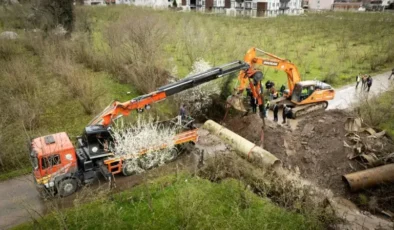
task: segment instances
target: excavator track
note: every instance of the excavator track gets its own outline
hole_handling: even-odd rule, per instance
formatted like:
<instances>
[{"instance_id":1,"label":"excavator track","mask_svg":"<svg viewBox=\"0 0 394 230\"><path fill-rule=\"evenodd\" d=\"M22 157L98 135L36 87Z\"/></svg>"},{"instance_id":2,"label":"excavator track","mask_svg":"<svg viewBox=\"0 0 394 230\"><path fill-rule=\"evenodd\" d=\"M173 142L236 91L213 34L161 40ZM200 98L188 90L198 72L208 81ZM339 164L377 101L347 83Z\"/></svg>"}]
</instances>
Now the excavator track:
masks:
<instances>
[{"instance_id":1,"label":"excavator track","mask_svg":"<svg viewBox=\"0 0 394 230\"><path fill-rule=\"evenodd\" d=\"M293 109L293 119L309 114L310 114L325 110L327 108L328 104L327 100L322 102L316 103L304 105L298 106Z\"/></svg>"}]
</instances>

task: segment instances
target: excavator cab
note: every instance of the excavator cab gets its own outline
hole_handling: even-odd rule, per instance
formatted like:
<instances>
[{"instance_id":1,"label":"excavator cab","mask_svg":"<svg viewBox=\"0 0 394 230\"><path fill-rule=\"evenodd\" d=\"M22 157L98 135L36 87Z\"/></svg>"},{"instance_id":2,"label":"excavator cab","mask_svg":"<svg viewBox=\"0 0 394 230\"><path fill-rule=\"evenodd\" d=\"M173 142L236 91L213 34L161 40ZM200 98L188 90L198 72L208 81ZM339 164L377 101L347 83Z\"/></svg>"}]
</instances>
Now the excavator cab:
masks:
<instances>
[{"instance_id":1,"label":"excavator cab","mask_svg":"<svg viewBox=\"0 0 394 230\"><path fill-rule=\"evenodd\" d=\"M314 81L310 80L312 81L304 81L296 83L291 97L291 101L296 104L299 105L314 103L318 102L322 102L330 100L334 98L334 90L329 84L318 81Z\"/></svg>"}]
</instances>

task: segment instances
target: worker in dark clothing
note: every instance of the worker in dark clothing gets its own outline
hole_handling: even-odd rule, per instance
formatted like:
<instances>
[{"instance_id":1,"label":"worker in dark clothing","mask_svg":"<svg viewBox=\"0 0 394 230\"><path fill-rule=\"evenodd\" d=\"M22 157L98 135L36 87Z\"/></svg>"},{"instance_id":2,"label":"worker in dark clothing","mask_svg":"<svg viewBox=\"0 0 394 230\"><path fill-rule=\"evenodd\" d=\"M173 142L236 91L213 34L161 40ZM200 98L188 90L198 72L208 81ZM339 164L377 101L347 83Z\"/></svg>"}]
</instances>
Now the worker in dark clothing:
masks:
<instances>
[{"instance_id":1,"label":"worker in dark clothing","mask_svg":"<svg viewBox=\"0 0 394 230\"><path fill-rule=\"evenodd\" d=\"M283 94L286 88L283 84L280 88L280 96L283 96Z\"/></svg>"},{"instance_id":2,"label":"worker in dark clothing","mask_svg":"<svg viewBox=\"0 0 394 230\"><path fill-rule=\"evenodd\" d=\"M183 121L186 117L186 111L185 104L182 104L179 111L179 115Z\"/></svg>"},{"instance_id":3,"label":"worker in dark clothing","mask_svg":"<svg viewBox=\"0 0 394 230\"><path fill-rule=\"evenodd\" d=\"M367 90L369 93L370 90L371 85L372 87L372 77L369 75L367 79Z\"/></svg>"},{"instance_id":4,"label":"worker in dark clothing","mask_svg":"<svg viewBox=\"0 0 394 230\"><path fill-rule=\"evenodd\" d=\"M185 121L186 117L186 111L185 104L181 104L179 111L178 118L178 125L183 125L181 124Z\"/></svg>"},{"instance_id":5,"label":"worker in dark clothing","mask_svg":"<svg viewBox=\"0 0 394 230\"><path fill-rule=\"evenodd\" d=\"M274 122L278 122L278 112L279 108L278 104L275 104L273 108L274 120Z\"/></svg>"},{"instance_id":6,"label":"worker in dark clothing","mask_svg":"<svg viewBox=\"0 0 394 230\"><path fill-rule=\"evenodd\" d=\"M252 110L253 113L256 113L257 111L257 101L253 96L252 94L250 97L250 103Z\"/></svg>"},{"instance_id":7,"label":"worker in dark clothing","mask_svg":"<svg viewBox=\"0 0 394 230\"><path fill-rule=\"evenodd\" d=\"M250 99L249 103L252 109L252 112L255 113L257 112L257 101L253 96L253 94L250 88L246 88L247 96L251 98Z\"/></svg>"},{"instance_id":8,"label":"worker in dark clothing","mask_svg":"<svg viewBox=\"0 0 394 230\"><path fill-rule=\"evenodd\" d=\"M283 121L282 124L285 124L286 122L286 107L288 106L284 105L283 108L282 113L282 117Z\"/></svg>"},{"instance_id":9,"label":"worker in dark clothing","mask_svg":"<svg viewBox=\"0 0 394 230\"><path fill-rule=\"evenodd\" d=\"M390 80L391 78L394 74L394 69L393 67L392 72L388 79Z\"/></svg>"},{"instance_id":10,"label":"worker in dark clothing","mask_svg":"<svg viewBox=\"0 0 394 230\"><path fill-rule=\"evenodd\" d=\"M272 81L268 80L265 85L266 89L269 90L272 86L271 82Z\"/></svg>"},{"instance_id":11,"label":"worker in dark clothing","mask_svg":"<svg viewBox=\"0 0 394 230\"><path fill-rule=\"evenodd\" d=\"M363 75L361 80L362 82L362 89L365 90L366 89L366 85L367 77L366 75Z\"/></svg>"},{"instance_id":12,"label":"worker in dark clothing","mask_svg":"<svg viewBox=\"0 0 394 230\"><path fill-rule=\"evenodd\" d=\"M293 115L292 112L291 107L290 107L286 105L284 105L283 109L282 113L283 112L282 116L283 120L282 124L285 124L286 122L286 118L291 119Z\"/></svg>"},{"instance_id":13,"label":"worker in dark clothing","mask_svg":"<svg viewBox=\"0 0 394 230\"><path fill-rule=\"evenodd\" d=\"M292 119L293 118L293 114L292 109L291 107L287 107L286 116L288 119Z\"/></svg>"}]
</instances>

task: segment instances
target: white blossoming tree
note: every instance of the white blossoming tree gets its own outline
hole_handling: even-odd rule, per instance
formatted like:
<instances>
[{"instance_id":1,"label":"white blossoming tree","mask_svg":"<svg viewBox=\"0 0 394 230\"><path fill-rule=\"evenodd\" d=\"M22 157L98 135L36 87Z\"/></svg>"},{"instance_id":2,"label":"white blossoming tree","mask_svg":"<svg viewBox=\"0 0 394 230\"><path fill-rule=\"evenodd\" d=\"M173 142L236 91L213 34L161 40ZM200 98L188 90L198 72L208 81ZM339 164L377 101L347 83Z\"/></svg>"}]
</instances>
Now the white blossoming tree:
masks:
<instances>
[{"instance_id":1,"label":"white blossoming tree","mask_svg":"<svg viewBox=\"0 0 394 230\"><path fill-rule=\"evenodd\" d=\"M147 120L139 119L134 126L127 128L117 128L112 131L112 134L115 141L112 151L118 156L128 157L123 166L123 173L126 175L130 175L136 173L140 173L153 167L163 164L176 158L177 154L176 146L174 144L174 140L176 133L176 127L168 127L161 124L152 122L152 119Z\"/></svg>"}]
</instances>

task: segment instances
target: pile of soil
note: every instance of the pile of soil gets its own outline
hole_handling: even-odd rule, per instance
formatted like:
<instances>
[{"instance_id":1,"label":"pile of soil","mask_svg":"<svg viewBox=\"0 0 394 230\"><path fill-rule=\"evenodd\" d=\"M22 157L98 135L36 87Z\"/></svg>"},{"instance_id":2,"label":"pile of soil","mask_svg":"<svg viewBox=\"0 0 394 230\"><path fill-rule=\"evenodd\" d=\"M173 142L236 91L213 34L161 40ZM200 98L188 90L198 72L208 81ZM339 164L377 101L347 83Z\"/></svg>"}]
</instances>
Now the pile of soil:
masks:
<instances>
[{"instance_id":1,"label":"pile of soil","mask_svg":"<svg viewBox=\"0 0 394 230\"><path fill-rule=\"evenodd\" d=\"M340 110L330 110L300 119L295 130L283 125L275 123L266 119L263 137L263 147L276 156L282 161L284 166L298 172L305 178L315 183L324 188L331 189L334 194L351 200L363 208L370 208L370 201L377 202L381 208L387 209L394 212L394 198L389 203L387 200L388 192L394 191L394 185L386 185L383 190L381 186L377 188L365 190L358 193L351 193L342 180L342 176L349 173L365 169L363 165L354 160L349 160L347 155L353 152L353 150L344 146L344 141L350 143L345 136L347 132L344 128L348 114ZM236 117L229 118L224 125L231 130L260 146L262 142L262 130L263 122L257 115L253 114L242 118ZM394 145L392 140L386 136L378 140L381 153L390 153L394 152ZM369 135L366 133L358 133L361 137Z\"/></svg>"}]
</instances>

